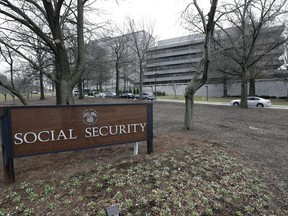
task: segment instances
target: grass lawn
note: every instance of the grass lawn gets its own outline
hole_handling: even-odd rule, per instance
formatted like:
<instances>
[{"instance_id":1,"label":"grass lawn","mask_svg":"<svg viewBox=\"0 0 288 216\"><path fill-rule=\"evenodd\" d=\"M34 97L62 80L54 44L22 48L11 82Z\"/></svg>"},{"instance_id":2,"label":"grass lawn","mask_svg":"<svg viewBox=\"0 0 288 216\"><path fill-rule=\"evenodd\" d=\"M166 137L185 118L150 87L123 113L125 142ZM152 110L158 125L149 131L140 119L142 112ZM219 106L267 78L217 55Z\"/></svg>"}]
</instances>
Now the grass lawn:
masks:
<instances>
[{"instance_id":1,"label":"grass lawn","mask_svg":"<svg viewBox=\"0 0 288 216\"><path fill-rule=\"evenodd\" d=\"M41 175L37 173L41 168L37 167L37 162L31 167L26 167L22 172L25 180L8 186L0 184L0 216L15 215L88 215L105 216L105 208L118 204L121 214L132 216L136 215L167 216L181 215L185 216L210 215L234 215L238 216L251 215L288 215L287 211L283 210L277 202L277 196L258 175L255 170L250 169L240 163L221 148L207 142L196 145L192 142L184 148L176 148L177 144L173 150L149 155L143 155L114 159L117 155L106 154L102 158L81 156L82 160L76 161L73 153L67 153L62 157L60 170L55 169ZM53 167L53 162L57 164L57 160L49 163L49 158L38 157L48 168ZM36 178L29 178L29 172L36 172ZM77 170L77 172L69 172L69 167ZM101 161L108 157L109 163ZM79 167L86 167L80 170Z\"/></svg>"},{"instance_id":2,"label":"grass lawn","mask_svg":"<svg viewBox=\"0 0 288 216\"><path fill-rule=\"evenodd\" d=\"M235 215L239 216L246 215L281 215L282 211L273 205L273 197L261 179L257 177L253 171L238 163L223 151L208 144L200 149L194 145L181 150L176 150L158 155L148 155L141 161L133 159L124 160L119 163L107 164L95 164L95 170L81 171L77 174L66 177L45 178L35 181L23 182L17 186L10 186L0 193L0 215L90 215L105 216L105 208L114 205L118 205L123 215L161 215L165 216L182 215Z\"/></svg>"}]
</instances>

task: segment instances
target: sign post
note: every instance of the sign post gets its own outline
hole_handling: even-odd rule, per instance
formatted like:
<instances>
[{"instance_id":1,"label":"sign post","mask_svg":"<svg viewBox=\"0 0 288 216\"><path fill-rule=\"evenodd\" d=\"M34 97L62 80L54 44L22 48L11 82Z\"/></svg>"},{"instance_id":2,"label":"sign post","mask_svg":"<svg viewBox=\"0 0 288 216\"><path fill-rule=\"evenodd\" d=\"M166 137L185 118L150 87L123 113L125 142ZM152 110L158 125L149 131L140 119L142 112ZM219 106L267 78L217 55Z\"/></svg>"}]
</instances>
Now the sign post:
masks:
<instances>
[{"instance_id":1,"label":"sign post","mask_svg":"<svg viewBox=\"0 0 288 216\"><path fill-rule=\"evenodd\" d=\"M12 140L10 139L11 135L11 123L9 117L9 109L5 108L0 109L1 126L2 142L2 153L3 163L4 179L4 183L7 184L14 182L15 182L15 176L13 159Z\"/></svg>"},{"instance_id":2,"label":"sign post","mask_svg":"<svg viewBox=\"0 0 288 216\"><path fill-rule=\"evenodd\" d=\"M32 155L66 151L70 151L89 148L147 141L147 153L153 153L153 108L151 103L141 103L139 104L122 104L88 105L52 106L24 106L6 107L2 108L0 112L2 133L2 150L4 170L4 177L5 183L15 182L15 177L13 163L13 158L28 156Z\"/></svg>"}]
</instances>

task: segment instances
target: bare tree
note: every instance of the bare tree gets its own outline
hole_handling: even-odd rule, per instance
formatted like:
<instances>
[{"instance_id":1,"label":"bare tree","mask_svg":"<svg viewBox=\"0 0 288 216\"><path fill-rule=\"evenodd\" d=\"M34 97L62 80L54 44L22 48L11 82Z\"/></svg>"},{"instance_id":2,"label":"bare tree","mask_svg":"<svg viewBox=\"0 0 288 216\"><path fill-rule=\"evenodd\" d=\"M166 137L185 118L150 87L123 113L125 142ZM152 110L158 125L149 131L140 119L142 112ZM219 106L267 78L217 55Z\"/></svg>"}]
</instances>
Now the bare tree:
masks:
<instances>
[{"instance_id":1,"label":"bare tree","mask_svg":"<svg viewBox=\"0 0 288 216\"><path fill-rule=\"evenodd\" d=\"M44 92L44 79L43 73L40 72L45 69L47 71L49 71L48 68L51 67L52 59L51 55L47 52L46 48L42 46L42 43L37 38L33 38L33 35L27 33L22 35L21 36L20 40L25 42L27 46L27 52L29 51L30 54L34 54L35 58L35 64L28 64L23 63L24 67L22 67L20 71L25 72L25 78L28 76L31 80L33 76L37 81L38 79L39 87L36 88L40 90L40 99L45 99ZM1 52L3 57L6 63L10 65L10 71L12 71L11 69L13 62L23 62L23 58L19 57L18 53L11 47L9 45L3 46L3 48L6 47L6 52ZM12 76L10 76L11 86L13 88L14 83L13 79L15 78ZM20 95L24 92L22 90L22 92L18 92L17 96L18 95ZM22 89L18 88L19 91ZM34 66L37 64L37 67ZM15 87L14 90L16 91Z\"/></svg>"},{"instance_id":2,"label":"bare tree","mask_svg":"<svg viewBox=\"0 0 288 216\"><path fill-rule=\"evenodd\" d=\"M136 70L135 66L132 61L132 58L131 61L129 64L125 65L124 66L120 72L120 77L123 81L124 82L124 86L123 91L126 92L127 92L128 86L129 88L128 83L130 83L130 82L134 84L136 83L134 79L133 80L133 76Z\"/></svg>"},{"instance_id":3,"label":"bare tree","mask_svg":"<svg viewBox=\"0 0 288 216\"><path fill-rule=\"evenodd\" d=\"M44 100L45 99L44 86L44 79L45 81L44 74L41 72L45 70L47 75L49 72L49 76L54 76L52 75L54 74L49 71L53 71L55 67L54 68L53 62L53 58L51 54L47 52L45 47L43 47L42 42L37 39L38 40L34 41L34 46L32 43L31 50L35 53L35 57L37 65L37 67L36 68L34 63L34 65L30 64L31 67L35 77L36 77L36 80L39 80L40 98L40 100ZM51 70L48 69L51 68Z\"/></svg>"},{"instance_id":4,"label":"bare tree","mask_svg":"<svg viewBox=\"0 0 288 216\"><path fill-rule=\"evenodd\" d=\"M136 60L138 69L139 77L139 98L142 99L142 89L144 78L144 74L146 61L147 57L148 49L155 45L155 39L153 35L154 33L154 24L150 22L151 23L142 21L143 22L138 25L134 22L136 21L128 17L129 31L132 37L131 38L131 48L134 52L136 56Z\"/></svg>"},{"instance_id":5,"label":"bare tree","mask_svg":"<svg viewBox=\"0 0 288 216\"><path fill-rule=\"evenodd\" d=\"M103 35L103 38L101 39L101 43L106 45L109 49L109 54L110 52L113 67L115 71L116 79L116 83L115 87L116 97L119 97L119 92L120 90L119 85L120 79L121 69L131 63L131 54L128 49L129 45L129 40L130 40L129 36L125 33L125 30L123 30L119 27L115 26L106 31Z\"/></svg>"},{"instance_id":6,"label":"bare tree","mask_svg":"<svg viewBox=\"0 0 288 216\"><path fill-rule=\"evenodd\" d=\"M280 44L284 39L282 35L285 26L281 26L267 27L263 28L257 39L256 43L248 61L248 63L254 62L257 58L257 62L256 62L248 67L249 73L247 76L247 81L249 81L249 95L256 95L255 80L262 77L263 72L275 70L280 67L283 63L283 61L279 59L283 52L281 46L276 47L274 46ZM224 29L225 33L221 30L215 32L214 36L215 50L221 50L217 54L213 56L212 61L212 70L210 74L209 80L222 80L224 85L229 80L236 81L241 80L242 76L242 69L240 64L242 57L242 43L233 43L241 37L236 28L231 29ZM246 38L248 44L252 44L253 36ZM275 48L268 53L266 51L271 49L271 46ZM226 33L229 33L229 37L226 36ZM266 55L262 56L264 52ZM248 32L252 32L252 30Z\"/></svg>"},{"instance_id":7,"label":"bare tree","mask_svg":"<svg viewBox=\"0 0 288 216\"><path fill-rule=\"evenodd\" d=\"M204 85L207 79L208 73L210 66L210 56L211 42L215 25L214 17L215 17L218 0L212 0L210 10L207 18L204 14L197 2L197 0L193 0L193 3L189 4L186 9L184 13L189 13L189 8L191 5L195 6L199 16L196 17L196 19L200 20L202 24L204 35L205 35L203 56L192 79L188 84L185 90L185 111L184 124L184 128L188 130L192 130L194 121L193 119L194 115L194 95L197 90ZM190 23L193 23L194 16Z\"/></svg>"},{"instance_id":8,"label":"bare tree","mask_svg":"<svg viewBox=\"0 0 288 216\"><path fill-rule=\"evenodd\" d=\"M287 13L287 0L232 0L223 5L222 9L222 15L226 17L224 26L230 25L228 29L218 24L222 31L222 37L226 37L226 42L229 41L230 47L232 49L224 51L224 55L230 58L230 60L237 64L240 69L241 79L241 108L247 108L248 83L250 80L252 84L255 80L255 76L252 71L256 64L259 63L262 58L270 53L286 41L287 39L279 36L281 33L274 37L272 36L269 30L276 23L281 23L279 19ZM255 86L255 85L251 89L252 92ZM256 49L260 47L261 45L261 49Z\"/></svg>"},{"instance_id":9,"label":"bare tree","mask_svg":"<svg viewBox=\"0 0 288 216\"><path fill-rule=\"evenodd\" d=\"M4 101L7 101L7 95L9 92L9 90L3 86L1 84L0 86L0 91L4 96ZM8 83L7 80L8 80L6 76L4 74L0 74L0 83Z\"/></svg>"},{"instance_id":10,"label":"bare tree","mask_svg":"<svg viewBox=\"0 0 288 216\"><path fill-rule=\"evenodd\" d=\"M44 0L40 1L24 0L14 1L4 0L0 0L0 13L2 21L2 35L0 38L0 43L4 44L36 68L39 67L34 59L27 50L28 50L30 45L19 39L24 35L32 34L34 38L38 38L42 45L46 47L48 52L52 53L54 57L55 67L56 72L53 77L48 73L40 68L41 72L45 74L55 82L56 86L56 104L73 104L74 100L72 94L72 90L79 79L83 70L85 56L84 35L83 31L84 27L84 6L87 0L72 0L67 2L63 0L48 1ZM65 31L65 26L74 29L75 35L77 35L77 64L72 68L69 61L67 47ZM40 22L42 26L38 26Z\"/></svg>"},{"instance_id":11,"label":"bare tree","mask_svg":"<svg viewBox=\"0 0 288 216\"><path fill-rule=\"evenodd\" d=\"M111 77L111 68L112 68L108 53L106 49L98 44L95 41L88 44L87 51L86 66L84 76L86 80L88 80L97 85L97 90L101 92L103 91L103 83L107 82Z\"/></svg>"},{"instance_id":12,"label":"bare tree","mask_svg":"<svg viewBox=\"0 0 288 216\"><path fill-rule=\"evenodd\" d=\"M4 87L5 88L9 91L10 91L13 98L13 102L15 100L14 97L17 96L22 103L23 105L27 105L27 103L25 99L19 90L17 90L15 83L15 72L16 70L14 66L15 66L14 59L14 52L8 47L6 47L6 51L1 48L3 47L0 47L0 53L4 59L4 60L9 66L8 72L9 74L9 79L6 79L8 78L4 76L0 77L0 86Z\"/></svg>"},{"instance_id":13,"label":"bare tree","mask_svg":"<svg viewBox=\"0 0 288 216\"><path fill-rule=\"evenodd\" d=\"M0 86L0 93L3 94L4 98L4 101L7 101L7 98L8 90L2 86ZM8 78L3 75L0 75L0 78L1 82L5 82L7 80L4 80Z\"/></svg>"}]
</instances>

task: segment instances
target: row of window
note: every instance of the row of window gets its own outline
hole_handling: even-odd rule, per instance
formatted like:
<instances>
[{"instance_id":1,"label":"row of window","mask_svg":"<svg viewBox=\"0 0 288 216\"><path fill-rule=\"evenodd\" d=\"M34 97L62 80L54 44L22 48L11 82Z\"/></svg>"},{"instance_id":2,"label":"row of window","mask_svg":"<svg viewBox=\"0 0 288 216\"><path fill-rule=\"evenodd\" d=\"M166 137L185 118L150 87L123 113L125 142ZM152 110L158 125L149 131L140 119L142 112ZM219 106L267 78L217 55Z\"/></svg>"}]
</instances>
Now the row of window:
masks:
<instances>
[{"instance_id":1,"label":"row of window","mask_svg":"<svg viewBox=\"0 0 288 216\"><path fill-rule=\"evenodd\" d=\"M157 79L156 83L157 85L161 85L162 83L162 85L173 84L186 84L190 82L192 80L190 79L184 79L182 80L178 80L162 81L158 81ZM146 82L144 81L143 85L146 86L154 86L155 84L155 82Z\"/></svg>"},{"instance_id":2,"label":"row of window","mask_svg":"<svg viewBox=\"0 0 288 216\"><path fill-rule=\"evenodd\" d=\"M149 59L147 60L147 64L153 64L158 63L171 61L175 61L189 59L193 59L197 58L202 57L203 54L201 53L191 53L193 54L184 55L174 56L159 58L153 59Z\"/></svg>"},{"instance_id":3,"label":"row of window","mask_svg":"<svg viewBox=\"0 0 288 216\"><path fill-rule=\"evenodd\" d=\"M187 76L191 76L193 75L195 71L189 71L187 72L175 73L159 74L157 75L157 79L160 78L176 77ZM148 75L144 76L144 79L154 79L155 77L155 75Z\"/></svg>"},{"instance_id":4,"label":"row of window","mask_svg":"<svg viewBox=\"0 0 288 216\"><path fill-rule=\"evenodd\" d=\"M146 68L146 72L161 71L175 70L179 69L194 68L196 67L198 63L196 62L191 63L180 64L170 65L162 66L148 67Z\"/></svg>"},{"instance_id":5,"label":"row of window","mask_svg":"<svg viewBox=\"0 0 288 216\"><path fill-rule=\"evenodd\" d=\"M155 55L169 53L178 52L188 50L199 49L203 48L203 44L201 43L197 43L199 44L193 44L180 46L167 48L163 49L156 50L152 50L148 51L148 55Z\"/></svg>"}]
</instances>

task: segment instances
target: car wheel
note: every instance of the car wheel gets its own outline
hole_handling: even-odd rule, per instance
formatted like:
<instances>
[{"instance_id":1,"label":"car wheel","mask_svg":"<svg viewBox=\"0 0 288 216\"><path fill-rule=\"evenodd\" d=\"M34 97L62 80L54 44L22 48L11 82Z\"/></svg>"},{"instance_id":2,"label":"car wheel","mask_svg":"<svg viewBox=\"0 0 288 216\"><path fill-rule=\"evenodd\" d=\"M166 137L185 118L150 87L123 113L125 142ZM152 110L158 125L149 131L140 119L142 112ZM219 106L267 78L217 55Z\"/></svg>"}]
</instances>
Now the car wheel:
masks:
<instances>
[{"instance_id":1,"label":"car wheel","mask_svg":"<svg viewBox=\"0 0 288 216\"><path fill-rule=\"evenodd\" d=\"M260 103L256 105L256 107L263 108L264 106L264 105Z\"/></svg>"},{"instance_id":2,"label":"car wheel","mask_svg":"<svg viewBox=\"0 0 288 216\"><path fill-rule=\"evenodd\" d=\"M233 105L234 106L238 106L241 105L237 102L234 102Z\"/></svg>"}]
</instances>

